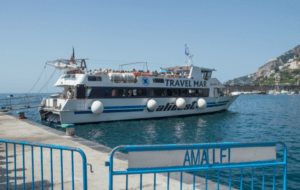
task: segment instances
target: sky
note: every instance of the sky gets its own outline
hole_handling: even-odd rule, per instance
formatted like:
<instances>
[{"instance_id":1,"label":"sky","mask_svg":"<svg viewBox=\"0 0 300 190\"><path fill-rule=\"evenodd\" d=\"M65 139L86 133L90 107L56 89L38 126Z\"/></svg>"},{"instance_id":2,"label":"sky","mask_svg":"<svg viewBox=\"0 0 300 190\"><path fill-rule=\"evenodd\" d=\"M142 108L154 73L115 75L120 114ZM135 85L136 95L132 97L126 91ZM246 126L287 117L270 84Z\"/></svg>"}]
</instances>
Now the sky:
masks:
<instances>
[{"instance_id":1,"label":"sky","mask_svg":"<svg viewBox=\"0 0 300 190\"><path fill-rule=\"evenodd\" d=\"M194 65L204 67L217 69L213 76L224 82L230 79L257 72L258 68L270 60L279 56L300 44L300 0L272 0L268 1L254 0L249 1L235 0L142 0L98 1L38 0L0 0L0 93L54 92L61 90L52 86L63 72L57 70L49 81L54 69L48 65L40 78L46 62L58 59L70 59L73 45L75 49L75 58L88 58L87 63L88 69L108 68L118 69L120 64L135 62L147 62L150 70L158 70L162 67L184 64L185 56L185 43L193 56ZM142 66L134 66L135 69L142 69ZM30 90L37 81L35 88L31 92ZM48 85L41 89L49 79ZM133 68L128 66L128 70Z\"/></svg>"}]
</instances>

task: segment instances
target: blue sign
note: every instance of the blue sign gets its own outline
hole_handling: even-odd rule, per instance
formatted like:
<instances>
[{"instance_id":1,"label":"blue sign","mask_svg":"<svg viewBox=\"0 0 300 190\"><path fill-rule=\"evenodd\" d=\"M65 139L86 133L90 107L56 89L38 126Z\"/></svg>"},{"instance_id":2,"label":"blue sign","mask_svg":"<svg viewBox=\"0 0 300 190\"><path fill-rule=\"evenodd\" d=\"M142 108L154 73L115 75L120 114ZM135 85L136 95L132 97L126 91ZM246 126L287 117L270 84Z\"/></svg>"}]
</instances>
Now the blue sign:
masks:
<instances>
[{"instance_id":1,"label":"blue sign","mask_svg":"<svg viewBox=\"0 0 300 190\"><path fill-rule=\"evenodd\" d=\"M143 77L142 80L142 82L144 86L148 86L149 84L149 79L145 77Z\"/></svg>"}]
</instances>

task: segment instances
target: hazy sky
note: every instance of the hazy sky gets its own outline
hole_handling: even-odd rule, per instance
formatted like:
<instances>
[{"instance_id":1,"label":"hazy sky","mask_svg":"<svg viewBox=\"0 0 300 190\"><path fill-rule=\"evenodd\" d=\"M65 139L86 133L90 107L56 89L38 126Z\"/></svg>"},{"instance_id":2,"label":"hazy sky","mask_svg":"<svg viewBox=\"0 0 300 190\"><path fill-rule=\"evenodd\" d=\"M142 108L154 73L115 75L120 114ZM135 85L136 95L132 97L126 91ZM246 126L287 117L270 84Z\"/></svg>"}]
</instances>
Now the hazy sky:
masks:
<instances>
[{"instance_id":1,"label":"hazy sky","mask_svg":"<svg viewBox=\"0 0 300 190\"><path fill-rule=\"evenodd\" d=\"M0 0L0 93L28 92L35 83L44 67L45 62L61 58L70 59L73 45L75 49L75 58L90 58L87 64L89 69L102 68L118 69L119 64L141 61L148 62L150 70L157 70L161 67L184 64L184 45L187 44L194 57L194 65L217 69L213 76L218 78L221 82L255 72L260 66L300 44L300 1L283 0L279 1L274 0L266 1L259 0L243 1L224 0L216 1L186 0L178 1L157 0L83 1L51 0L27 1ZM34 91L38 92L55 69L47 66L46 75L42 76ZM50 82L49 86L43 92L57 92L53 85L62 72L57 71Z\"/></svg>"}]
</instances>

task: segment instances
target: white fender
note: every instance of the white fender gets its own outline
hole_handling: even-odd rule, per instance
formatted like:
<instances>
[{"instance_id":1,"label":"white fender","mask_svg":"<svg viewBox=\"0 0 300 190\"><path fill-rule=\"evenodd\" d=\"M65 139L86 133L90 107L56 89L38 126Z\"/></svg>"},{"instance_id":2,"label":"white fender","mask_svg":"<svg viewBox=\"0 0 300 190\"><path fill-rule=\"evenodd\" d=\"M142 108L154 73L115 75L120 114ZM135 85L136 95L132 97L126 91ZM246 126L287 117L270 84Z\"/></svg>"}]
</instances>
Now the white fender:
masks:
<instances>
[{"instance_id":1,"label":"white fender","mask_svg":"<svg viewBox=\"0 0 300 190\"><path fill-rule=\"evenodd\" d=\"M158 106L156 101L154 99L150 99L147 103L147 106L148 110L153 111L158 107L156 106Z\"/></svg>"},{"instance_id":2,"label":"white fender","mask_svg":"<svg viewBox=\"0 0 300 190\"><path fill-rule=\"evenodd\" d=\"M91 106L91 111L95 114L97 115L102 113L104 109L104 107L102 103L103 102L98 101L94 101Z\"/></svg>"},{"instance_id":3,"label":"white fender","mask_svg":"<svg viewBox=\"0 0 300 190\"><path fill-rule=\"evenodd\" d=\"M203 98L199 98L201 99L198 99L197 104L198 108L201 109L205 109L207 107L207 103Z\"/></svg>"},{"instance_id":4,"label":"white fender","mask_svg":"<svg viewBox=\"0 0 300 190\"><path fill-rule=\"evenodd\" d=\"M182 109L185 108L186 104L186 101L182 98L178 98L176 101L176 105L178 109Z\"/></svg>"}]
</instances>

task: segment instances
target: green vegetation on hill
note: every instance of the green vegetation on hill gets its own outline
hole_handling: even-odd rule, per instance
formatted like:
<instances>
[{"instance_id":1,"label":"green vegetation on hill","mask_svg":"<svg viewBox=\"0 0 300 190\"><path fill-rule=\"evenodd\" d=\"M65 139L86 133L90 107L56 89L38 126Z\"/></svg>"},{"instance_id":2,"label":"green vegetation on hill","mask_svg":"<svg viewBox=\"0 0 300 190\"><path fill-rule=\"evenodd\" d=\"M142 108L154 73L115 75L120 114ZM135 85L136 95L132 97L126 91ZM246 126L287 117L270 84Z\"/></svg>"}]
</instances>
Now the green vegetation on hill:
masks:
<instances>
[{"instance_id":1,"label":"green vegetation on hill","mask_svg":"<svg viewBox=\"0 0 300 190\"><path fill-rule=\"evenodd\" d=\"M300 76L300 69L294 69L296 70L288 69L288 67L284 67L282 70L278 71L274 74L272 74L267 78L266 78L262 76L257 78L254 83L258 85L261 84L263 85L276 84L276 82L274 77L277 72L280 76L279 84L285 84L296 85L298 80L299 80Z\"/></svg>"}]
</instances>

